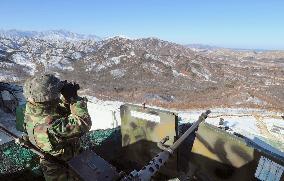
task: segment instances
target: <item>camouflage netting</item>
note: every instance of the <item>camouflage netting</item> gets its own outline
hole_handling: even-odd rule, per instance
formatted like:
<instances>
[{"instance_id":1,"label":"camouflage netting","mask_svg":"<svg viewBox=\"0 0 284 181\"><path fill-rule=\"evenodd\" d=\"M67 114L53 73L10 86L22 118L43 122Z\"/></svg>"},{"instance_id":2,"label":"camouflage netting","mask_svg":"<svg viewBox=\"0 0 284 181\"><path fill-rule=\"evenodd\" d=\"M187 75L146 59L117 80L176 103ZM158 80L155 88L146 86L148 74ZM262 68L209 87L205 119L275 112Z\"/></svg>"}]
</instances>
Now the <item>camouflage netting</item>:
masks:
<instances>
[{"instance_id":1,"label":"camouflage netting","mask_svg":"<svg viewBox=\"0 0 284 181\"><path fill-rule=\"evenodd\" d=\"M39 181L44 180L39 163L39 157L29 150L21 147L13 142L10 142L0 146L0 180L14 180L18 181L35 180ZM91 131L81 138L81 145L84 150L90 149L94 150L97 154L105 159L109 162L119 170L122 170L128 173L134 169L139 169L134 163L124 160L125 155L122 147L121 146L121 136L120 127L112 129ZM180 134L184 133L190 125L188 124L184 124L179 126L179 130ZM192 142L194 137L190 136L188 142ZM189 149L188 145L186 149Z\"/></svg>"},{"instance_id":2,"label":"camouflage netting","mask_svg":"<svg viewBox=\"0 0 284 181\"><path fill-rule=\"evenodd\" d=\"M9 179L14 180L19 176L23 174L24 175L33 175L33 177L40 177L41 175L41 171L38 163L39 159L34 153L18 145L13 142L10 142L3 145L1 145L0 152L0 161L1 159L0 166L0 180L2 180L2 176L6 181L9 177ZM19 178L19 180L23 180L21 179Z\"/></svg>"},{"instance_id":3,"label":"camouflage netting","mask_svg":"<svg viewBox=\"0 0 284 181\"><path fill-rule=\"evenodd\" d=\"M109 138L117 131L118 131L118 127L117 129L113 129L101 130L92 131L88 133L84 136L81 139L81 146L84 150L91 149L97 147L98 147Z\"/></svg>"},{"instance_id":4,"label":"camouflage netting","mask_svg":"<svg viewBox=\"0 0 284 181\"><path fill-rule=\"evenodd\" d=\"M29 150L25 149L18 145L13 142L10 142L0 146L0 180L44 180L40 167L39 162L39 157ZM89 133L81 138L81 144L84 149L100 149L100 146L104 144L107 140L111 139L111 140L119 142L120 134L116 134L120 130L117 129L99 130L89 132ZM117 143L118 146L121 143Z\"/></svg>"}]
</instances>

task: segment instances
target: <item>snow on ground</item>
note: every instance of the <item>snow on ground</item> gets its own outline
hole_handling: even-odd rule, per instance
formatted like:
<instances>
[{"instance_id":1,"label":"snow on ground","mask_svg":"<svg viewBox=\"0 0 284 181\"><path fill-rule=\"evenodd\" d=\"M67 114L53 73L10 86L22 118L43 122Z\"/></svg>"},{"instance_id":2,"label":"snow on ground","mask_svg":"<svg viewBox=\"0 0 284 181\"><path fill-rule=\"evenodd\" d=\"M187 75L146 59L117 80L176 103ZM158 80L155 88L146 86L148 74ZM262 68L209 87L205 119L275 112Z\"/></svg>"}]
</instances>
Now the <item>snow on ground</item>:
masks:
<instances>
[{"instance_id":1,"label":"snow on ground","mask_svg":"<svg viewBox=\"0 0 284 181\"><path fill-rule=\"evenodd\" d=\"M117 39L120 38L132 40L136 40L132 38L125 35L116 35L114 36L105 37L103 40Z\"/></svg>"},{"instance_id":2,"label":"snow on ground","mask_svg":"<svg viewBox=\"0 0 284 181\"><path fill-rule=\"evenodd\" d=\"M115 69L110 71L111 75L115 78L120 78L124 76L126 71L125 69Z\"/></svg>"},{"instance_id":3,"label":"snow on ground","mask_svg":"<svg viewBox=\"0 0 284 181\"><path fill-rule=\"evenodd\" d=\"M80 52L75 52L70 56L74 59L78 59L77 60L81 58L82 58L82 56Z\"/></svg>"},{"instance_id":4,"label":"snow on ground","mask_svg":"<svg viewBox=\"0 0 284 181\"><path fill-rule=\"evenodd\" d=\"M121 56L109 58L107 62L106 62L108 66L115 64L115 65L120 63L120 58L126 56L124 55L119 55Z\"/></svg>"},{"instance_id":5,"label":"snow on ground","mask_svg":"<svg viewBox=\"0 0 284 181\"><path fill-rule=\"evenodd\" d=\"M203 70L197 70L196 68L192 67L191 66L191 71L197 75L198 76L205 79L205 80L209 80L211 76L211 75L207 69L203 68Z\"/></svg>"},{"instance_id":6,"label":"snow on ground","mask_svg":"<svg viewBox=\"0 0 284 181\"><path fill-rule=\"evenodd\" d=\"M224 120L224 125L229 127L231 133L237 133L242 135L248 138L254 142L258 145L263 147L271 151L280 155L284 156L284 144L280 144L284 142L284 125L283 118L281 118L282 113L276 112L272 112L260 109L232 108L214 108L209 116L206 120L206 122L215 126L219 126L220 118ZM92 130L100 129L113 128L117 126L121 125L121 123L119 107L125 103L113 101L102 101L95 98L91 98L88 103L89 111L91 117L93 122ZM197 120L201 113L206 110L168 110L177 114L179 118L179 123L192 123ZM278 140L276 144L272 141ZM166 109L160 108L164 111ZM273 146L278 148L276 150ZM158 108L157 106L152 108Z\"/></svg>"},{"instance_id":7,"label":"snow on ground","mask_svg":"<svg viewBox=\"0 0 284 181\"><path fill-rule=\"evenodd\" d=\"M133 51L131 51L130 54L130 56L135 56L135 52Z\"/></svg>"},{"instance_id":8,"label":"snow on ground","mask_svg":"<svg viewBox=\"0 0 284 181\"><path fill-rule=\"evenodd\" d=\"M146 59L159 60L159 57L157 55L149 54L145 54L144 56Z\"/></svg>"},{"instance_id":9,"label":"snow on ground","mask_svg":"<svg viewBox=\"0 0 284 181\"><path fill-rule=\"evenodd\" d=\"M187 77L188 77L188 76L182 73L177 72L179 71L173 70L172 69L173 76L176 77L180 76Z\"/></svg>"},{"instance_id":10,"label":"snow on ground","mask_svg":"<svg viewBox=\"0 0 284 181\"><path fill-rule=\"evenodd\" d=\"M2 71L1 69L0 76L0 82L15 82L20 80L20 78L13 74L8 73L8 71Z\"/></svg>"},{"instance_id":11,"label":"snow on ground","mask_svg":"<svg viewBox=\"0 0 284 181\"><path fill-rule=\"evenodd\" d=\"M29 60L29 57L25 54L21 52L19 53L13 54L12 57L12 61L16 63L17 64L25 66L29 68L29 71L30 75L34 75L34 74L36 70L36 65L30 61L26 61Z\"/></svg>"},{"instance_id":12,"label":"snow on ground","mask_svg":"<svg viewBox=\"0 0 284 181\"><path fill-rule=\"evenodd\" d=\"M281 118L281 113L277 112L270 112L265 110L257 109L244 109L219 108L210 110L213 111L206 120L206 122L214 126L218 126L221 118L225 121L223 125L229 127L231 133L237 133L244 136L252 141L258 145L272 152L284 157L284 125L283 118ZM178 115L181 123L193 122L198 119L199 115L204 111L198 110L190 110L188 111L178 111Z\"/></svg>"},{"instance_id":13,"label":"snow on ground","mask_svg":"<svg viewBox=\"0 0 284 181\"><path fill-rule=\"evenodd\" d=\"M103 129L114 128L121 125L120 112L120 106L124 104L122 102L112 101L103 101L95 98L89 97L88 98L88 110L92 120L92 125L91 130Z\"/></svg>"},{"instance_id":14,"label":"snow on ground","mask_svg":"<svg viewBox=\"0 0 284 181\"><path fill-rule=\"evenodd\" d=\"M147 69L156 74L157 74L161 73L161 69L154 64L147 62L145 63L143 63L142 66L144 69Z\"/></svg>"},{"instance_id":15,"label":"snow on ground","mask_svg":"<svg viewBox=\"0 0 284 181\"><path fill-rule=\"evenodd\" d=\"M70 63L69 59L63 57L57 56L51 56L51 58L49 62L48 63L48 68L53 68L55 67L62 70L72 71L75 69L72 66L71 61Z\"/></svg>"},{"instance_id":16,"label":"snow on ground","mask_svg":"<svg viewBox=\"0 0 284 181\"><path fill-rule=\"evenodd\" d=\"M217 126L219 126L220 118L224 120L224 126L228 126L230 129L230 133L237 133L246 137L258 145L284 157L284 126L283 113L277 112L272 112L260 109L232 108L214 108L209 116L206 120L207 123ZM94 97L88 97L88 108L92 121L92 125L91 130L114 128L121 125L120 112L120 106L124 104L123 102L113 101L106 101L100 100ZM177 114L179 118L179 123L192 123L197 120L201 113L206 111L204 110L176 110L172 109L171 111ZM14 115L4 113L0 109L0 123L17 133L15 129ZM10 140L0 132L0 145ZM154 108L163 110L167 109L152 106Z\"/></svg>"},{"instance_id":17,"label":"snow on ground","mask_svg":"<svg viewBox=\"0 0 284 181\"><path fill-rule=\"evenodd\" d=\"M117 57L114 57L108 58L108 55L104 55L106 59L106 61L103 61L101 64L97 64L99 63L93 61L93 63L86 68L86 71L90 71L95 70L97 72L101 71L102 70L112 66L115 65L119 64L122 58L127 56L125 55L121 55Z\"/></svg>"}]
</instances>

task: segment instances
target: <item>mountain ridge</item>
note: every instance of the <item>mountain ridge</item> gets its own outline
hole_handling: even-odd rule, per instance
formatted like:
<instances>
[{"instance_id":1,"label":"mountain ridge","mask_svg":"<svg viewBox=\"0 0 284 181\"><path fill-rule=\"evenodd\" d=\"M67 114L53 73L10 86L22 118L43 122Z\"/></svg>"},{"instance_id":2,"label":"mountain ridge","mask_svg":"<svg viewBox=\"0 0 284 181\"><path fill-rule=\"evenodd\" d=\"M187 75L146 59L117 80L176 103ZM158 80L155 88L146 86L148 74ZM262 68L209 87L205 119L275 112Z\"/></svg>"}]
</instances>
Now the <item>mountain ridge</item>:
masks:
<instances>
[{"instance_id":1,"label":"mountain ridge","mask_svg":"<svg viewBox=\"0 0 284 181\"><path fill-rule=\"evenodd\" d=\"M234 51L226 49L209 50L202 52L171 42L153 38L130 39L118 36L98 41L91 39L71 41L53 41L26 37L17 39L11 39L0 36L0 81L7 82L17 82L21 83L29 77L42 72L52 73L63 79L78 81L83 88L81 93L107 99L141 103L141 102L168 107L191 108L200 108L221 106L232 107L242 106L284 110L284 96L281 92L284 88L284 51L254 52Z\"/></svg>"},{"instance_id":2,"label":"mountain ridge","mask_svg":"<svg viewBox=\"0 0 284 181\"><path fill-rule=\"evenodd\" d=\"M18 38L16 39L23 38L34 38L48 40L62 40L69 41L88 40L88 39L100 41L102 38L99 37L95 35L88 35L84 34L76 33L70 31L59 29L61 30L56 30L36 31L29 31L13 29L9 29L11 30L0 30L0 36L5 37L12 39Z\"/></svg>"}]
</instances>

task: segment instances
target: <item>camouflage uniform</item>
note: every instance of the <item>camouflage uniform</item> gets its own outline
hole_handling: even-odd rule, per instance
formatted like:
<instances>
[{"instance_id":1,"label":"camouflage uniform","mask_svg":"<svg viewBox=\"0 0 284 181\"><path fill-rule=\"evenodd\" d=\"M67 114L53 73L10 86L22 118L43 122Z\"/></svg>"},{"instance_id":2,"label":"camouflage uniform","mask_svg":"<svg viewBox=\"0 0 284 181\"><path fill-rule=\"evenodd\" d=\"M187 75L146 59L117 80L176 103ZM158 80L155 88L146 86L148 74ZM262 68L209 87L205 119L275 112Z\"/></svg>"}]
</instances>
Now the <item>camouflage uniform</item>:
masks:
<instances>
[{"instance_id":1,"label":"camouflage uniform","mask_svg":"<svg viewBox=\"0 0 284 181\"><path fill-rule=\"evenodd\" d=\"M29 137L30 142L46 153L51 155L63 161L67 161L79 153L79 149L78 140L81 135L89 131L91 124L90 116L89 116L87 108L87 100L84 98L78 97L67 103L64 99L59 101L58 99L45 102L36 102L32 101L27 103L25 114L25 127ZM74 180L75 178L73 174L59 163L49 160L41 159L41 165L46 180ZM29 97L27 92L25 97Z\"/></svg>"}]
</instances>

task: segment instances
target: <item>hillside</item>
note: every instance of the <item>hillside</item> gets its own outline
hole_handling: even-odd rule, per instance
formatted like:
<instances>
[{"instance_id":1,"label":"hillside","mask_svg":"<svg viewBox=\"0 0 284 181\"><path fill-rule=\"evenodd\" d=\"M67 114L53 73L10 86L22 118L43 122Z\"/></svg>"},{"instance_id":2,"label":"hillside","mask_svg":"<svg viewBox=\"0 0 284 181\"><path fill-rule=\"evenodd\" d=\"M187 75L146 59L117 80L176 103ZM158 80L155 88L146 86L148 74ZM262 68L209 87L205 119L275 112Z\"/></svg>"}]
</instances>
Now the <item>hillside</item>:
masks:
<instances>
[{"instance_id":1,"label":"hillside","mask_svg":"<svg viewBox=\"0 0 284 181\"><path fill-rule=\"evenodd\" d=\"M114 37L102 40L85 36L81 38L65 33L63 38L58 38L57 34L53 32L50 36L35 32L32 36L14 34L0 33L0 81L22 83L27 78L39 72L51 72L62 78L79 82L82 88L81 93L103 99L135 102L139 103L144 102L165 107L178 108L237 107L263 108L284 111L284 51L264 51L234 50L219 48L212 48L204 49L192 48L154 38L130 39L123 37Z\"/></svg>"}]
</instances>

